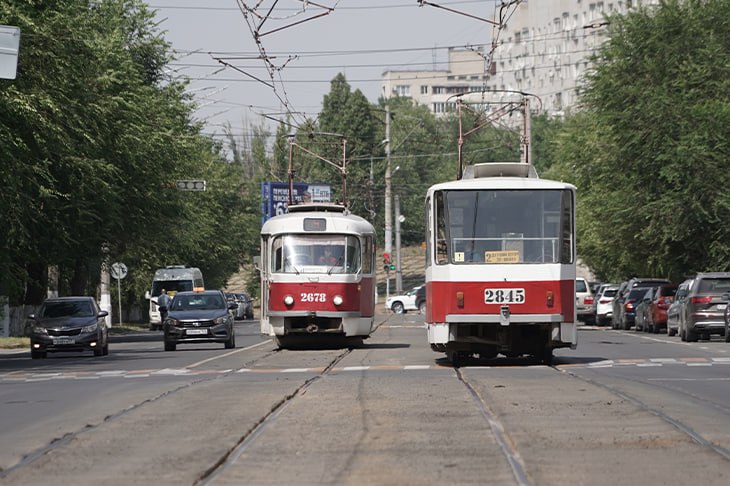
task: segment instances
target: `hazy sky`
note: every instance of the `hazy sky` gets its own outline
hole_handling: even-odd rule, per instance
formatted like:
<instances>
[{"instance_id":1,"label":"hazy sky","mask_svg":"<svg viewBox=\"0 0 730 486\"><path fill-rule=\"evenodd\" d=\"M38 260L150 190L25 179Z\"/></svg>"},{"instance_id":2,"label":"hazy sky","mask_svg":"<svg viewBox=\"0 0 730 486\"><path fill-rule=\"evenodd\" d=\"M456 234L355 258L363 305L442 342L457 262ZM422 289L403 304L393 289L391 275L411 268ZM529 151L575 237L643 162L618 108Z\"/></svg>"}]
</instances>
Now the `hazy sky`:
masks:
<instances>
[{"instance_id":1,"label":"hazy sky","mask_svg":"<svg viewBox=\"0 0 730 486\"><path fill-rule=\"evenodd\" d=\"M323 96L329 92L331 79L339 72L344 73L353 90L360 89L371 102L376 102L380 94L382 73L387 70L445 68L448 47L488 46L494 32L490 23L431 6L419 6L418 0L320 0L314 3L336 8L329 15L293 25L325 11L310 3L305 12L301 13L303 2L296 0L206 0L148 0L148 5L155 10L166 39L178 53L178 60L171 66L177 76L191 79L189 90L195 94L201 105L195 116L207 123L206 133L222 133L222 124L230 123L234 133L245 135L245 125L250 122L259 123L261 113L279 115L284 109L283 101L293 110L315 117L320 110ZM272 5L277 5L259 32L265 32L291 26L260 37L261 44L278 69L276 91L251 77L272 81L263 61L251 58L259 53L249 26L239 7L239 3L252 7L257 3L262 3L257 12L264 16ZM445 0L430 2L480 18L494 18L493 0ZM219 57L235 67L225 67L215 59ZM261 21L248 16L252 26Z\"/></svg>"}]
</instances>

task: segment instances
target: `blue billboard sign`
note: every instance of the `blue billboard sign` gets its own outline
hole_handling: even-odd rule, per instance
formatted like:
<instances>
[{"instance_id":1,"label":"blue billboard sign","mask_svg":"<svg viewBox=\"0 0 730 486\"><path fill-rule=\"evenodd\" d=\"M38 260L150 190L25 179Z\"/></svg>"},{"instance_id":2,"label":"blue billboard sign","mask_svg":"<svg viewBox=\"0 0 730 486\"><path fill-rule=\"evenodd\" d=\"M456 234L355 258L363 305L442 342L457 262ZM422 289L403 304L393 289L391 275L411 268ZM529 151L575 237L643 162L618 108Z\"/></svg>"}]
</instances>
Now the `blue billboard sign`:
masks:
<instances>
[{"instance_id":1,"label":"blue billboard sign","mask_svg":"<svg viewBox=\"0 0 730 486\"><path fill-rule=\"evenodd\" d=\"M274 216L288 213L289 189L288 182L261 182L262 209L262 223ZM309 183L294 183L292 198L295 204L303 202L331 202L331 188L329 184Z\"/></svg>"}]
</instances>

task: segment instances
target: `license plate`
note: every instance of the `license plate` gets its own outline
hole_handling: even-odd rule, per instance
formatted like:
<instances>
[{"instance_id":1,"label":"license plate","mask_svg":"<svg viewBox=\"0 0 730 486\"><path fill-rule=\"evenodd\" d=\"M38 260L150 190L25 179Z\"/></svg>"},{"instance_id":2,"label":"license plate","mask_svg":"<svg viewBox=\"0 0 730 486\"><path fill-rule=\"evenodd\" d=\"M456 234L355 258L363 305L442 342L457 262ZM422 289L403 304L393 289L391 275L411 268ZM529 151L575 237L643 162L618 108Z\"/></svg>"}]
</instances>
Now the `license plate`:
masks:
<instances>
[{"instance_id":1,"label":"license plate","mask_svg":"<svg viewBox=\"0 0 730 486\"><path fill-rule=\"evenodd\" d=\"M68 345L75 344L75 339L71 338L54 338L53 340L53 344L56 345Z\"/></svg>"},{"instance_id":2,"label":"license plate","mask_svg":"<svg viewBox=\"0 0 730 486\"><path fill-rule=\"evenodd\" d=\"M208 333L207 329L187 329L186 332L187 335L207 335Z\"/></svg>"},{"instance_id":3,"label":"license plate","mask_svg":"<svg viewBox=\"0 0 730 486\"><path fill-rule=\"evenodd\" d=\"M717 304L717 308L718 310L722 310L726 309L727 305L728 304Z\"/></svg>"},{"instance_id":4,"label":"license plate","mask_svg":"<svg viewBox=\"0 0 730 486\"><path fill-rule=\"evenodd\" d=\"M490 288L484 290L484 300L485 304L520 304L525 303L526 298L525 295L525 290L522 288Z\"/></svg>"}]
</instances>

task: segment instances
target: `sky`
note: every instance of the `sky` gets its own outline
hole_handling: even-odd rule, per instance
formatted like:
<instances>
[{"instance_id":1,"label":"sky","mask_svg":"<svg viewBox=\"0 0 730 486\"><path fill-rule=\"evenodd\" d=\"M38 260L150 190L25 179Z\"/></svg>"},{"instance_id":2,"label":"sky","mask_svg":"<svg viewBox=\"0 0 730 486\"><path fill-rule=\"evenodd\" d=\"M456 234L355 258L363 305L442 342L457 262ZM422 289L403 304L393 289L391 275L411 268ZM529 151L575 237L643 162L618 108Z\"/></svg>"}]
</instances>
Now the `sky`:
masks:
<instances>
[{"instance_id":1,"label":"sky","mask_svg":"<svg viewBox=\"0 0 730 486\"><path fill-rule=\"evenodd\" d=\"M147 0L148 5L155 11L159 28L176 53L177 60L169 65L173 77L190 79L188 91L194 95L198 104L195 118L207 124L203 132L220 137L228 124L233 134L246 137L251 124L273 126L266 116L280 119L287 110L315 119L321 108L323 97L330 91L330 81L340 72L344 74L353 91L359 88L369 101L375 103L380 95L382 73L387 70L420 70L446 67L447 47L489 47L493 34L493 25L479 19L492 19L494 15L494 0L448 0L427 2L444 8L418 4L418 0L319 0L315 2L296 0ZM261 18L249 13L247 20L238 4L250 7L261 4L255 11ZM259 55L262 47L275 70L267 71L265 61L253 58ZM264 19L258 47L251 29ZM317 6L335 7L328 15L312 18L327 11ZM275 83L271 82L271 71L275 76ZM266 16L273 4L274 9Z\"/></svg>"}]
</instances>

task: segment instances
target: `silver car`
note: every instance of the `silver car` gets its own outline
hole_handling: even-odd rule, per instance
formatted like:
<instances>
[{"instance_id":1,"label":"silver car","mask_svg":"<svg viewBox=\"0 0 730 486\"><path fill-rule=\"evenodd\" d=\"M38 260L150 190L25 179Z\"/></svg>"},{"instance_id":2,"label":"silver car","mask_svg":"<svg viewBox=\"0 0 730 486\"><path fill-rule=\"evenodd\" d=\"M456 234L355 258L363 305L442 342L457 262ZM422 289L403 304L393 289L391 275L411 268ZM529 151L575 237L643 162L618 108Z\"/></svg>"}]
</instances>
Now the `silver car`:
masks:
<instances>
[{"instance_id":1,"label":"silver car","mask_svg":"<svg viewBox=\"0 0 730 486\"><path fill-rule=\"evenodd\" d=\"M721 297L730 291L730 272L698 273L694 278L689 281L687 295L681 298L679 328L679 334L682 341L695 342L701 337L708 340L712 334L725 335L725 322L724 315L728 302Z\"/></svg>"}]
</instances>

